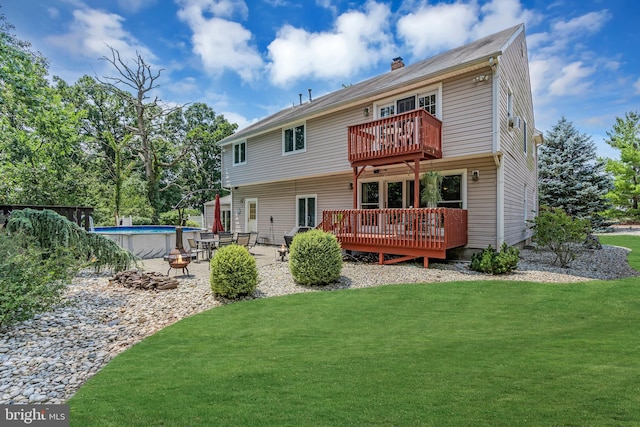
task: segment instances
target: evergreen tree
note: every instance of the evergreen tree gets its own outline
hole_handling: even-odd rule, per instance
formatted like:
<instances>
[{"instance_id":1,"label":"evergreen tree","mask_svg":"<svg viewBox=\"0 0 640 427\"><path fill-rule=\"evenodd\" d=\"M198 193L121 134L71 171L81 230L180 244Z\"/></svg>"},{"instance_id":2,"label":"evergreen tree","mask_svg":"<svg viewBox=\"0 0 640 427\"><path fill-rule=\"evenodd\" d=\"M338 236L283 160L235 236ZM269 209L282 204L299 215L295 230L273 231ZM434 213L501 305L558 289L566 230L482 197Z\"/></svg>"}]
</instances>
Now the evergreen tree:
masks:
<instances>
[{"instance_id":1,"label":"evergreen tree","mask_svg":"<svg viewBox=\"0 0 640 427\"><path fill-rule=\"evenodd\" d=\"M572 123L563 116L546 135L545 142L540 148L539 157L539 183L540 205L563 209L568 215L578 218L585 218L590 220L593 228L602 228L604 224L603 214L608 206L605 197L611 188L611 182L609 177L605 172L605 161L596 157L596 147L589 136L579 132Z\"/></svg>"},{"instance_id":2,"label":"evergreen tree","mask_svg":"<svg viewBox=\"0 0 640 427\"><path fill-rule=\"evenodd\" d=\"M640 197L640 115L636 112L625 113L625 118L616 117L616 121L611 132L607 132L609 139L605 141L613 147L620 150L620 160L608 160L606 169L614 175L614 188L608 195L614 206L613 213L619 217L640 220L640 211L639 207Z\"/></svg>"}]
</instances>

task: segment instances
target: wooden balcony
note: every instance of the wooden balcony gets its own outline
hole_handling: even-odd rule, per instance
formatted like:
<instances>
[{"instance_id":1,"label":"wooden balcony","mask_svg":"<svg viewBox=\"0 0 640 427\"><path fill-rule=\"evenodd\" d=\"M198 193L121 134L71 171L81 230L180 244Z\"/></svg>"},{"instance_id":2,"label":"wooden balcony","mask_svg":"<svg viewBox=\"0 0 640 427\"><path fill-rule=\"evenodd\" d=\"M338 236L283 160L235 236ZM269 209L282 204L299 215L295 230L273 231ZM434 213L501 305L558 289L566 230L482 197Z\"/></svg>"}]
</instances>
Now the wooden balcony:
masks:
<instances>
[{"instance_id":1,"label":"wooden balcony","mask_svg":"<svg viewBox=\"0 0 640 427\"><path fill-rule=\"evenodd\" d=\"M348 126L348 156L352 167L385 165L420 160L442 158L442 140L441 136L442 122L423 109L418 109L412 111L353 126Z\"/></svg>"},{"instance_id":2,"label":"wooden balcony","mask_svg":"<svg viewBox=\"0 0 640 427\"><path fill-rule=\"evenodd\" d=\"M410 208L406 209L360 209L323 211L322 230L335 234L344 249L357 251L379 253L379 264L390 264L420 257L424 257L424 266L428 267L428 258L446 259L446 250L467 245L467 211L462 209L440 208ZM400 255L401 257L385 261L384 254Z\"/></svg>"}]
</instances>

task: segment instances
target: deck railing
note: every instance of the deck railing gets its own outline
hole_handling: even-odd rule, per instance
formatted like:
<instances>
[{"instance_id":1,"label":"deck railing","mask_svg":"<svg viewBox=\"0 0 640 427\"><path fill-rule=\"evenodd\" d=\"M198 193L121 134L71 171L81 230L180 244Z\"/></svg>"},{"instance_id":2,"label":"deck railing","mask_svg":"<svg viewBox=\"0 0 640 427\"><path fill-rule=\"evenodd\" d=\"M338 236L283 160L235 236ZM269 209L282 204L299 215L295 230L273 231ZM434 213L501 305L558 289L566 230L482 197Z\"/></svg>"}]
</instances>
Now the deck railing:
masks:
<instances>
[{"instance_id":1,"label":"deck railing","mask_svg":"<svg viewBox=\"0 0 640 427\"><path fill-rule=\"evenodd\" d=\"M467 211L462 209L442 208L409 208L407 209L368 209L323 211L323 217L322 226L323 230L335 234L340 241L345 244L364 245L371 247L390 248L396 247L431 250L444 250L467 245Z\"/></svg>"},{"instance_id":2,"label":"deck railing","mask_svg":"<svg viewBox=\"0 0 640 427\"><path fill-rule=\"evenodd\" d=\"M414 156L422 158L442 158L442 141L441 136L442 122L423 109L418 109L409 112L388 117L377 120L348 127L348 152L349 160L353 166L371 164L375 164L380 161L391 161L395 158L401 161L408 157Z\"/></svg>"}]
</instances>

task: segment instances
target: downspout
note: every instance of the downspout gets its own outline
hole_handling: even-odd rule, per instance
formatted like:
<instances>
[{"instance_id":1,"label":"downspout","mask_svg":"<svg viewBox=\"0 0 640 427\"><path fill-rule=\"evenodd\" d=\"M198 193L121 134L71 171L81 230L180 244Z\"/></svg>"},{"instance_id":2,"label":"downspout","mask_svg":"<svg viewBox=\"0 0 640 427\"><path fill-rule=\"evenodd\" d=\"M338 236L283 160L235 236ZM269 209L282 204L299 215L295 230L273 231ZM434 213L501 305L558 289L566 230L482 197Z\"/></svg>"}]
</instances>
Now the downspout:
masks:
<instances>
[{"instance_id":1,"label":"downspout","mask_svg":"<svg viewBox=\"0 0 640 427\"><path fill-rule=\"evenodd\" d=\"M500 248L504 241L505 237L505 203L504 199L505 195L504 188L504 165L502 156L499 154L501 150L500 113L500 82L501 78L499 64L499 55L494 58L490 58L489 62L494 73L492 82L493 84L492 104L493 112L493 150L494 160L497 168L496 171L496 247Z\"/></svg>"},{"instance_id":2,"label":"downspout","mask_svg":"<svg viewBox=\"0 0 640 427\"><path fill-rule=\"evenodd\" d=\"M232 228L235 222L234 218L234 200L233 191L232 187L224 187L223 184L224 181L223 174L225 170L224 163L224 159L225 155L226 147L222 147L221 150L221 169L220 167L221 173L220 181L221 183L221 188L230 192L231 197L230 210L231 208L230 215L230 220ZM231 231L230 229L226 231ZM233 157L233 151L232 154Z\"/></svg>"}]
</instances>

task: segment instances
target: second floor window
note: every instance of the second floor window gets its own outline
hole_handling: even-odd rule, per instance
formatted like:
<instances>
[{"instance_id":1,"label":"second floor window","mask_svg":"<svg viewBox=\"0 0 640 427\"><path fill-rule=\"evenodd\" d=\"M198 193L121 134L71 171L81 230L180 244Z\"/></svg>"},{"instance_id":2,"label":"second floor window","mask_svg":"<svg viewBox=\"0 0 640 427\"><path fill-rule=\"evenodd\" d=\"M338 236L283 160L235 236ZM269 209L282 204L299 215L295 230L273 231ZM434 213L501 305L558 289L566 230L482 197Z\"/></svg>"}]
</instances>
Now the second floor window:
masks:
<instances>
[{"instance_id":1,"label":"second floor window","mask_svg":"<svg viewBox=\"0 0 640 427\"><path fill-rule=\"evenodd\" d=\"M433 93L425 95L419 95L419 107L424 109L431 114L435 116L436 114L436 93Z\"/></svg>"},{"instance_id":2,"label":"second floor window","mask_svg":"<svg viewBox=\"0 0 640 427\"><path fill-rule=\"evenodd\" d=\"M236 165L245 164L246 162L246 142L242 142L233 145L233 164Z\"/></svg>"},{"instance_id":3,"label":"second floor window","mask_svg":"<svg viewBox=\"0 0 640 427\"><path fill-rule=\"evenodd\" d=\"M305 125L299 125L291 128L284 129L284 147L283 149L284 153L292 153L306 150L305 131Z\"/></svg>"}]
</instances>

